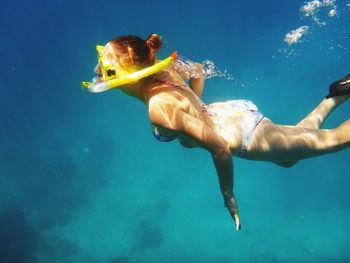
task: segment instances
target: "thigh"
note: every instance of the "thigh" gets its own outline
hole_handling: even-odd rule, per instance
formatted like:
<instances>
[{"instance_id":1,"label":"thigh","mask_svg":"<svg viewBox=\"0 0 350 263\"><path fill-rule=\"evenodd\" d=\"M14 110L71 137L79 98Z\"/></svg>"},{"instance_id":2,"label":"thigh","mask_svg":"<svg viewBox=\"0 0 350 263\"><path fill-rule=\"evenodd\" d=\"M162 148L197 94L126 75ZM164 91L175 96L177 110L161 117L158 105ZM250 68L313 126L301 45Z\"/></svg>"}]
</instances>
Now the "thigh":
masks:
<instances>
[{"instance_id":1,"label":"thigh","mask_svg":"<svg viewBox=\"0 0 350 263\"><path fill-rule=\"evenodd\" d=\"M310 129L301 127L280 125L275 124L268 119L264 119L257 127L251 139L246 157L250 159L278 162L293 161L328 153L335 150L336 145L333 130Z\"/></svg>"}]
</instances>

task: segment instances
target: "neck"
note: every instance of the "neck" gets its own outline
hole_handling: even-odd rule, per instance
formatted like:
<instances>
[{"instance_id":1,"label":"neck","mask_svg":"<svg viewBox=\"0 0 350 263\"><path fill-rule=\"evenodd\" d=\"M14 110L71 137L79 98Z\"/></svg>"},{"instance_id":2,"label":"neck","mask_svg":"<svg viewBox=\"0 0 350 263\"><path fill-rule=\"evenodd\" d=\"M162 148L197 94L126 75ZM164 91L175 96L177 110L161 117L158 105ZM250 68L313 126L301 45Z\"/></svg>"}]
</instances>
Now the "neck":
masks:
<instances>
[{"instance_id":1,"label":"neck","mask_svg":"<svg viewBox=\"0 0 350 263\"><path fill-rule=\"evenodd\" d=\"M140 80L134 84L129 84L126 88L122 88L122 91L128 95L136 98L142 101L147 105L148 105L150 97L156 92L156 90L160 88L159 85L155 85L158 83L167 83L169 77L169 73L165 71L161 71L161 72L155 74L151 77L143 78L145 79Z\"/></svg>"},{"instance_id":2,"label":"neck","mask_svg":"<svg viewBox=\"0 0 350 263\"><path fill-rule=\"evenodd\" d=\"M126 87L121 89L123 92L132 97L134 97L146 103L147 104L146 98L147 98L146 86L144 82L145 81L140 81L134 84L130 84Z\"/></svg>"}]
</instances>

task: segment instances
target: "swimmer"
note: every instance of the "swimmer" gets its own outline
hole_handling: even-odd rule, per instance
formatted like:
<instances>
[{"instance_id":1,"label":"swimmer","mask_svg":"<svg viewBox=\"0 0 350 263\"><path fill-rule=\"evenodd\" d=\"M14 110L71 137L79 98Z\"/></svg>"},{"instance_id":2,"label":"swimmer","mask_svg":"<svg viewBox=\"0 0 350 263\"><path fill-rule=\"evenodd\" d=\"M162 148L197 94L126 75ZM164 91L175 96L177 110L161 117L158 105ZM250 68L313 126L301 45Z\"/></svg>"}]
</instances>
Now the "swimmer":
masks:
<instances>
[{"instance_id":1,"label":"swimmer","mask_svg":"<svg viewBox=\"0 0 350 263\"><path fill-rule=\"evenodd\" d=\"M184 73L180 68L168 67L130 84L119 87L123 92L145 103L153 133L156 139L162 142L177 140L186 148L201 147L210 153L217 172L220 188L224 203L235 223L235 229L240 231L241 225L236 197L233 190L234 183L233 156L251 160L272 162L283 167L290 167L300 160L340 151L350 146L350 118L334 129L321 129L322 124L330 113L338 106L350 97L350 75L333 83L330 87L329 93L314 110L294 126L276 124L262 114L250 100L235 100L206 104L201 100L204 84L204 77L201 64L195 64L195 68L198 72L196 78L190 78L188 84L184 79ZM138 71L151 66L158 62L156 56L162 45L161 38L155 34L151 34L146 41L136 36L122 36L114 39L105 46L106 55L112 64L119 65L115 72L117 77L124 72ZM95 69L101 80L103 69L99 63Z\"/></svg>"}]
</instances>

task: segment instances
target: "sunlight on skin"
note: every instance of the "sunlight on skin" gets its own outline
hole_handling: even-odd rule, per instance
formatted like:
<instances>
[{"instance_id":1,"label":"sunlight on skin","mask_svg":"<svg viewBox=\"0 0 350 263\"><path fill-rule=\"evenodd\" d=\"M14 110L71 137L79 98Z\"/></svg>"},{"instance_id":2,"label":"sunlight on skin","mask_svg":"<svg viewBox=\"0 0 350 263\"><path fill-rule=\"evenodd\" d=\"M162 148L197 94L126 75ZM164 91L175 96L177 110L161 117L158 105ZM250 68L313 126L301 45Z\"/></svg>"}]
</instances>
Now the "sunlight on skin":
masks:
<instances>
[{"instance_id":1,"label":"sunlight on skin","mask_svg":"<svg viewBox=\"0 0 350 263\"><path fill-rule=\"evenodd\" d=\"M317 107L295 126L276 125L266 118L259 119L256 123L255 117L261 114L253 103L246 105L239 105L239 111L232 104L229 108L225 102L207 105L201 101L201 97L204 85L204 76L200 74L200 80L189 79L190 85L187 85L179 73L171 69L165 69L149 78L129 85L121 90L129 95L137 98L145 103L148 108L149 119L152 125L165 136L172 136L178 138L182 145L191 147L198 146L205 149L211 154L219 180L220 189L225 201L225 206L235 222L236 230L240 230L237 201L233 191L234 182L233 163L232 156L239 156L248 159L273 162L285 167L290 167L299 160L340 150L349 145L350 137L350 120L345 122L336 129L328 130L319 129L323 122L331 112L349 96L342 98L330 98L321 102ZM245 115L250 117L248 127L253 126L252 134L245 131ZM241 148L249 134L249 143L246 148ZM127 54L131 54L133 49L127 51Z\"/></svg>"},{"instance_id":2,"label":"sunlight on skin","mask_svg":"<svg viewBox=\"0 0 350 263\"><path fill-rule=\"evenodd\" d=\"M312 111L306 118L299 122L296 126L307 128L319 129L322 125L330 113L338 106L346 100L347 100L349 96L338 96L340 97L336 97L328 99L324 99L317 108Z\"/></svg>"},{"instance_id":3,"label":"sunlight on skin","mask_svg":"<svg viewBox=\"0 0 350 263\"><path fill-rule=\"evenodd\" d=\"M321 130L319 129L329 114L338 106L350 97L348 96L342 96L323 100L309 115L295 126L274 125L271 121L265 119L257 128L252 138L247 157L249 159L263 160L276 162L287 167L296 163L297 160L308 158L341 150L347 146L350 140L349 135L350 124L348 120L335 129L329 130ZM264 157L261 159L261 153L264 153Z\"/></svg>"},{"instance_id":4,"label":"sunlight on skin","mask_svg":"<svg viewBox=\"0 0 350 263\"><path fill-rule=\"evenodd\" d=\"M343 96L324 100L300 122L295 126L276 125L266 118L262 120L256 129L251 139L246 157L248 159L267 161L274 162L284 167L291 167L299 160L337 151L348 146L350 139L350 120L337 128L332 130L321 130L319 129L329 114L339 105L346 100L349 96ZM163 93L159 93L151 98L149 102L150 115L155 114L164 121L160 128L166 134L174 134L174 129L164 129L164 127L178 127L185 125L185 132L176 132L182 145L198 146L203 148L208 149L206 143L212 140L207 131L207 124L210 123L211 127L216 127L213 121L191 104L189 104L188 98L183 96L182 92L173 92L172 96L168 91ZM240 229L240 224L236 199L231 188L223 189L234 183L222 181L220 185L224 198L225 204L236 224L236 230ZM242 130L230 129L231 133L227 136L222 136L230 147L232 155L236 155L241 146ZM231 127L240 127L240 118L226 119L224 128ZM187 130L198 130L200 141L194 138L188 136ZM178 101L175 105L173 101L173 96L178 96ZM193 115L200 122L193 122ZM220 134L218 126L215 128L216 132ZM225 179L219 176L220 181ZM179 119L180 113L184 115ZM215 104L220 107L220 103ZM218 174L223 173L219 171Z\"/></svg>"}]
</instances>

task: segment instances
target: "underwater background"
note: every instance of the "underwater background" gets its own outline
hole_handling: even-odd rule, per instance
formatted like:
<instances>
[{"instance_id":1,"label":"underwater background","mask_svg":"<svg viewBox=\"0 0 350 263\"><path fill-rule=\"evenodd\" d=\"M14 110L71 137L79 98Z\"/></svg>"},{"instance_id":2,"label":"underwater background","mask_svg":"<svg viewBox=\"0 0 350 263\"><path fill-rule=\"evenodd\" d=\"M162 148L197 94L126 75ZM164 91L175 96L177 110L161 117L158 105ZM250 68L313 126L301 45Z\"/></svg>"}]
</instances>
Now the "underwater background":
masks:
<instances>
[{"instance_id":1,"label":"underwater background","mask_svg":"<svg viewBox=\"0 0 350 263\"><path fill-rule=\"evenodd\" d=\"M175 50L194 61L211 60L221 70L234 77L234 82L224 77L207 79L203 100L208 103L233 99L251 99L267 117L280 124L295 124L317 105L328 92L328 84L350 73L350 0L336 1L336 15L330 17L324 9L308 17L300 11L303 0L209 1L160 0L148 1L125 0L67 1L14 0L1 2L0 15L1 49L0 82L0 262L61 262L91 262L114 263L155 262L350 262L350 158L350 149L334 154L305 160L288 170L269 163L248 161L235 158L235 192L239 202L242 231L235 231L233 222L223 204L214 167L209 154L201 149L182 149L178 142L158 143L152 135L145 105L135 99L126 96L116 89L100 94L87 93L79 87L81 81L91 79L96 61L95 44L104 44L116 36L128 34L138 35L144 38L153 33L162 35L164 43L158 57L164 58ZM325 123L324 128L333 128L350 117L349 101L335 110ZM283 40L287 32L308 25L309 31L296 43L289 45Z\"/></svg>"}]
</instances>

